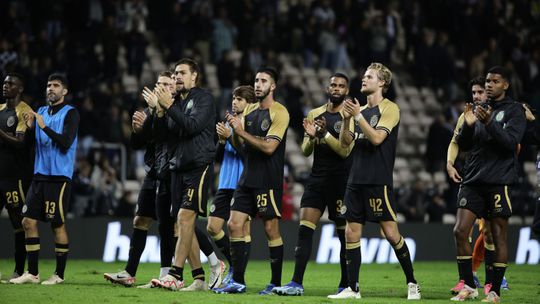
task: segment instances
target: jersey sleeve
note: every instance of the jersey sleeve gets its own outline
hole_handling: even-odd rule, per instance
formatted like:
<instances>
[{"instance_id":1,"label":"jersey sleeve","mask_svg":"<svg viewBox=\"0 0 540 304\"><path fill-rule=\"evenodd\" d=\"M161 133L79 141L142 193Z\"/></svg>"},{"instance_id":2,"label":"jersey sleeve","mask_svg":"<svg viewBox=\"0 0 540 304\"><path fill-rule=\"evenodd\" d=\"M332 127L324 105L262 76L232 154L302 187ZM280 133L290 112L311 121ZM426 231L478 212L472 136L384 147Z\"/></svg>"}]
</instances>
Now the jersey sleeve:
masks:
<instances>
[{"instance_id":1,"label":"jersey sleeve","mask_svg":"<svg viewBox=\"0 0 540 304\"><path fill-rule=\"evenodd\" d=\"M22 102L17 106L16 111L18 122L16 130L17 133L25 133L27 128L26 122L25 122L24 118L24 114L29 113L33 110L26 103Z\"/></svg>"},{"instance_id":2,"label":"jersey sleeve","mask_svg":"<svg viewBox=\"0 0 540 304\"><path fill-rule=\"evenodd\" d=\"M272 138L281 141L288 127L290 118L288 111L280 103L279 106L275 106L271 109L273 113L271 113L271 117L272 121L270 128L267 133L266 138Z\"/></svg>"},{"instance_id":3,"label":"jersey sleeve","mask_svg":"<svg viewBox=\"0 0 540 304\"><path fill-rule=\"evenodd\" d=\"M388 101L380 108L381 116L376 128L376 129L383 130L390 134L392 130L398 123L400 119L400 114L399 107L394 103Z\"/></svg>"}]
</instances>

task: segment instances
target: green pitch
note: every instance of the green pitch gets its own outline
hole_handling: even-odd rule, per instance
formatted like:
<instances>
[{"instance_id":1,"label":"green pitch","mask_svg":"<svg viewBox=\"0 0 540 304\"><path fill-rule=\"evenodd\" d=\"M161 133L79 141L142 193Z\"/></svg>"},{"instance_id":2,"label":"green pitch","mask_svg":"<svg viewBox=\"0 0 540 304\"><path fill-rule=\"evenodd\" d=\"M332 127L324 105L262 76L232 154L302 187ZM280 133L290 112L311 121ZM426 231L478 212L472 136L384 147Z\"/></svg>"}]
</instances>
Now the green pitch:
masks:
<instances>
[{"instance_id":1,"label":"green pitch","mask_svg":"<svg viewBox=\"0 0 540 304\"><path fill-rule=\"evenodd\" d=\"M339 278L339 265L325 265L309 264L304 281L305 297L258 296L257 292L263 288L270 279L269 263L250 261L247 272L248 293L241 295L218 295L210 292L196 293L173 292L156 289L145 290L112 285L103 279L103 272L115 272L124 268L124 263L105 263L97 261L68 260L65 284L56 286L26 285L18 286L0 283L0 303L46 303L50 304L73 303L79 304L86 303L169 303L173 304L188 303L328 303L336 302L344 303L344 301L326 299L327 294L335 292ZM406 303L407 292L404 278L399 265L379 264L362 265L360 282L362 297L361 302L370 303ZM449 289L455 284L457 273L455 264L448 262L415 262L415 273L422 290L423 303L450 303ZM502 299L504 303L537 303L540 296L540 266L510 265L507 275L512 290L503 292ZM159 273L159 264L141 264L137 276L137 284L144 284ZM41 280L46 279L54 270L54 261L47 260L40 263ZM0 270L4 278L11 274L13 264L11 260L0 260ZM283 283L287 283L291 278L294 264L286 261L284 268ZM190 284L190 269L184 271Z\"/></svg>"}]
</instances>

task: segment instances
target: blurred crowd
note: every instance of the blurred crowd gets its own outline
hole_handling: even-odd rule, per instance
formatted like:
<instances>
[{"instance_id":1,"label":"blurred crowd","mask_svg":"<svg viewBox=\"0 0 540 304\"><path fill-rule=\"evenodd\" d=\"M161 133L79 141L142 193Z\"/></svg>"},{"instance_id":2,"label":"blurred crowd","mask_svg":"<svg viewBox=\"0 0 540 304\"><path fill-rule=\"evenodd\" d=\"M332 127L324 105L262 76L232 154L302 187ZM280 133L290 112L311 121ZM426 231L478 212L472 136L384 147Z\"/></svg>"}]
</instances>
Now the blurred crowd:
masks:
<instances>
[{"instance_id":1,"label":"blurred crowd","mask_svg":"<svg viewBox=\"0 0 540 304\"><path fill-rule=\"evenodd\" d=\"M105 142L128 148L127 177L131 179L140 177L141 156L128 150L131 113L143 103L138 93L127 93L122 83L123 75L132 75L141 89L145 64L149 64L148 45L155 45L162 55L165 63L169 64L184 56L194 57L203 66L208 63L216 66L220 94L216 97L222 110L227 107L232 89L235 85L252 83L254 70L263 63L281 68L280 55L287 54L295 66L359 73L372 61L383 62L395 71L409 75L416 86L433 88L444 111L434 121L435 140L427 139L426 170L433 172L443 170L447 145L441 136L451 136L461 101L470 100L466 84L470 78L482 74L492 65L503 65L512 71L511 96L540 110L540 0L503 1L499 0L391 0L383 1L367 0L321 1L305 0L159 0L62 0L52 1L9 0L0 2L0 74L15 70L26 77L24 99L36 109L44 100L46 77L54 71L65 71L70 82L69 100L78 108L81 118L79 134L80 150L74 186L75 203L72 212L78 215L109 214L132 214L130 201L133 194L122 188L122 182L119 148L100 145ZM413 181L400 192L400 211L410 220L423 220L426 213L433 220L440 219L445 212L452 212L451 195L431 190L419 181ZM308 109L303 91L290 79L283 79L277 97L289 108L292 129L302 133L301 121ZM534 160L534 152L525 152L522 160ZM358 90L359 80L357 76L350 85Z\"/></svg>"}]
</instances>

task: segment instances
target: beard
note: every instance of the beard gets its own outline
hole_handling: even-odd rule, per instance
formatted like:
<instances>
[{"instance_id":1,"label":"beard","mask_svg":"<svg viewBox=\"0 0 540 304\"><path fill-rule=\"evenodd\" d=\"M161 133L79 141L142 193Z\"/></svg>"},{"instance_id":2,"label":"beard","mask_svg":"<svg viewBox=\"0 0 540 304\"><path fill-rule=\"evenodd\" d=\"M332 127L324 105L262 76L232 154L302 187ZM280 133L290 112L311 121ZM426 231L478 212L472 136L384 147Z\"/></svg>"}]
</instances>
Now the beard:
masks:
<instances>
[{"instance_id":1,"label":"beard","mask_svg":"<svg viewBox=\"0 0 540 304\"><path fill-rule=\"evenodd\" d=\"M261 96L256 96L256 98L259 102L263 100L269 95L270 91L270 89L269 89L265 91L263 91Z\"/></svg>"},{"instance_id":2,"label":"beard","mask_svg":"<svg viewBox=\"0 0 540 304\"><path fill-rule=\"evenodd\" d=\"M57 94L53 94L51 95L47 95L47 99L46 100L48 105L52 105L61 99L60 96L56 95Z\"/></svg>"},{"instance_id":3,"label":"beard","mask_svg":"<svg viewBox=\"0 0 540 304\"><path fill-rule=\"evenodd\" d=\"M345 95L333 96L335 95L329 94L328 93L328 98L332 104L336 104L334 105L340 104L344 101L345 97Z\"/></svg>"}]
</instances>

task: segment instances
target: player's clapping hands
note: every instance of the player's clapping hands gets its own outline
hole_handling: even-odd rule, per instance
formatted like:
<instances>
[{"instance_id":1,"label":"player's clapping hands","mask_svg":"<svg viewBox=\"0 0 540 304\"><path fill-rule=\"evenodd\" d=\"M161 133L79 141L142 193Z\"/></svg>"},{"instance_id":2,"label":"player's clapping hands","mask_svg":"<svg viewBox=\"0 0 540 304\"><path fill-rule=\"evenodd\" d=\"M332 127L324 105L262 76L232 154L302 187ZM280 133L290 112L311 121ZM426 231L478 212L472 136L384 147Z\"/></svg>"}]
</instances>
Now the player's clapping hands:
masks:
<instances>
[{"instance_id":1,"label":"player's clapping hands","mask_svg":"<svg viewBox=\"0 0 540 304\"><path fill-rule=\"evenodd\" d=\"M343 112L344 118L347 118L354 117L360 113L360 105L357 99L355 97L354 101L353 99L349 97L344 100L344 105Z\"/></svg>"},{"instance_id":2,"label":"player's clapping hands","mask_svg":"<svg viewBox=\"0 0 540 304\"><path fill-rule=\"evenodd\" d=\"M488 124L490 121L491 120L492 108L488 105L487 107L481 106L479 106L475 107L474 113L477 118L480 122L484 124Z\"/></svg>"},{"instance_id":3,"label":"player's clapping hands","mask_svg":"<svg viewBox=\"0 0 540 304\"><path fill-rule=\"evenodd\" d=\"M236 134L240 134L244 131L241 120L235 115L237 114L232 114L227 111L226 115L226 119L228 123L233 129L236 133Z\"/></svg>"},{"instance_id":4,"label":"player's clapping hands","mask_svg":"<svg viewBox=\"0 0 540 304\"><path fill-rule=\"evenodd\" d=\"M325 117L321 117L320 119L315 120L315 124L316 132L315 136L319 138L324 138L327 132L326 124L326 120Z\"/></svg>"},{"instance_id":5,"label":"player's clapping hands","mask_svg":"<svg viewBox=\"0 0 540 304\"><path fill-rule=\"evenodd\" d=\"M231 135L231 131L229 127L223 122L218 122L216 125L216 131L218 135L219 139L224 141L228 139Z\"/></svg>"},{"instance_id":6,"label":"player's clapping hands","mask_svg":"<svg viewBox=\"0 0 540 304\"><path fill-rule=\"evenodd\" d=\"M315 123L310 121L306 118L304 118L303 121L303 125L305 132L310 138L310 139L314 139L316 136L316 128Z\"/></svg>"},{"instance_id":7,"label":"player's clapping hands","mask_svg":"<svg viewBox=\"0 0 540 304\"><path fill-rule=\"evenodd\" d=\"M144 123L147 117L146 113L142 111L137 111L133 114L132 121L132 128L134 132L134 133L138 133L142 130L143 126Z\"/></svg>"},{"instance_id":8,"label":"player's clapping hands","mask_svg":"<svg viewBox=\"0 0 540 304\"><path fill-rule=\"evenodd\" d=\"M143 97L146 102L151 109L155 109L159 106L158 101L158 96L151 90L148 87L144 87L142 94Z\"/></svg>"},{"instance_id":9,"label":"player's clapping hands","mask_svg":"<svg viewBox=\"0 0 540 304\"><path fill-rule=\"evenodd\" d=\"M158 98L158 103L165 109L167 109L171 107L173 103L173 100L171 92L162 85L156 86L156 87L154 91Z\"/></svg>"},{"instance_id":10,"label":"player's clapping hands","mask_svg":"<svg viewBox=\"0 0 540 304\"><path fill-rule=\"evenodd\" d=\"M474 113L473 108L474 108L474 104L470 103L468 103L465 105L464 112L464 119L466 124L471 127L476 123L477 119L477 118Z\"/></svg>"}]
</instances>

